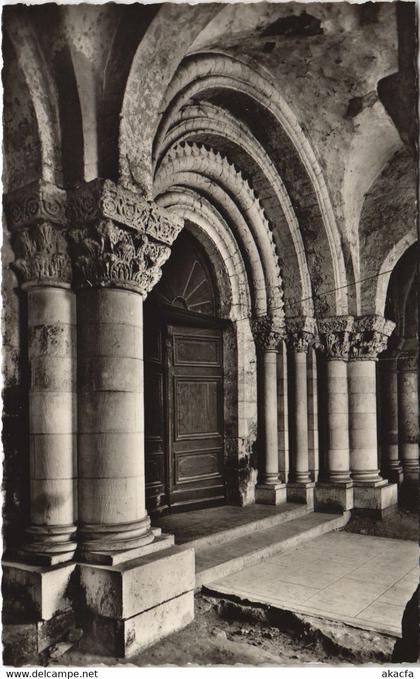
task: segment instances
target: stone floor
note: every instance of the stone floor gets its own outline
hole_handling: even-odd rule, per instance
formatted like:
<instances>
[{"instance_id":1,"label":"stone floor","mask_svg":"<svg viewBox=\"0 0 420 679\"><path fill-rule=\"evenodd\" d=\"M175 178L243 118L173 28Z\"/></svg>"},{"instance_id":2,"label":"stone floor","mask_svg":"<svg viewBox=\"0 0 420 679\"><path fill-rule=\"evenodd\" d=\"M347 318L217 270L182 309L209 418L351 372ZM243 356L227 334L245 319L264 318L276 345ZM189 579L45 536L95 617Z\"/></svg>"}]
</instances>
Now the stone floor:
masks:
<instances>
[{"instance_id":1,"label":"stone floor","mask_svg":"<svg viewBox=\"0 0 420 679\"><path fill-rule=\"evenodd\" d=\"M406 604L418 584L418 546L413 542L360 535L342 532L332 532L306 543L292 551L273 556L259 563L209 584L207 590L217 593L231 595L250 602L266 603L278 608L338 621L361 628L398 636L401 631L401 619Z\"/></svg>"}]
</instances>

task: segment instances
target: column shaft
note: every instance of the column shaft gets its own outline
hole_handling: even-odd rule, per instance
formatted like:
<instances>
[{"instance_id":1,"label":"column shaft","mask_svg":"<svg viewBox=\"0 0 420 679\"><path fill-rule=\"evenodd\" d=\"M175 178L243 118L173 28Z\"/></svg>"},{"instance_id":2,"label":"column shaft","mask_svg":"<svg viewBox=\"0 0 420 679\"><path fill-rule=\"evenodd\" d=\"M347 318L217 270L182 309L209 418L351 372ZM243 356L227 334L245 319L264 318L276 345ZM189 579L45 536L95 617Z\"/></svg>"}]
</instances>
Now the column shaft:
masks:
<instances>
[{"instance_id":1,"label":"column shaft","mask_svg":"<svg viewBox=\"0 0 420 679\"><path fill-rule=\"evenodd\" d=\"M295 431L295 442L296 448L295 453L296 457L295 462L295 482L302 483L310 482L309 471L308 427L307 371L307 354L303 351L293 351L293 359L295 383L294 425Z\"/></svg>"},{"instance_id":2,"label":"column shaft","mask_svg":"<svg viewBox=\"0 0 420 679\"><path fill-rule=\"evenodd\" d=\"M28 539L23 551L53 556L57 560L71 559L75 550L75 523L77 519L76 474L76 419L77 415L76 374L76 313L75 296L69 288L45 287L28 287L28 348L30 368L29 416L30 492L30 524L27 530Z\"/></svg>"},{"instance_id":3,"label":"column shaft","mask_svg":"<svg viewBox=\"0 0 420 679\"><path fill-rule=\"evenodd\" d=\"M413 358L408 359L401 358L398 363L398 414L399 436L399 454L403 466L404 476L404 480L409 480L417 481L419 472L419 408L418 385L418 375L416 362Z\"/></svg>"},{"instance_id":4,"label":"column shaft","mask_svg":"<svg viewBox=\"0 0 420 679\"><path fill-rule=\"evenodd\" d=\"M361 482L374 483L382 481L378 467L377 432L376 393L376 360L354 360L349 362L348 370L349 378L349 420L351 476L354 481Z\"/></svg>"},{"instance_id":5,"label":"column shaft","mask_svg":"<svg viewBox=\"0 0 420 679\"><path fill-rule=\"evenodd\" d=\"M264 413L265 460L264 468L263 483L267 484L279 482L278 442L277 419L277 351L265 351L263 355L264 377L264 401L263 405Z\"/></svg>"},{"instance_id":6,"label":"column shaft","mask_svg":"<svg viewBox=\"0 0 420 679\"><path fill-rule=\"evenodd\" d=\"M401 463L399 458L398 441L398 391L397 362L396 358L387 357L379 363L382 379L381 402L383 413L381 425L383 428L383 466L388 475L398 474L401 468Z\"/></svg>"},{"instance_id":7,"label":"column shaft","mask_svg":"<svg viewBox=\"0 0 420 679\"><path fill-rule=\"evenodd\" d=\"M308 352L307 375L308 401L308 443L309 465L310 476L316 483L319 475L319 442L318 419L318 379L316 353L315 349L310 348Z\"/></svg>"},{"instance_id":8,"label":"column shaft","mask_svg":"<svg viewBox=\"0 0 420 679\"><path fill-rule=\"evenodd\" d=\"M350 482L349 420L349 406L347 376L347 363L343 360L328 359L326 364L327 384L328 448L327 452L328 480L333 483Z\"/></svg>"},{"instance_id":9,"label":"column shaft","mask_svg":"<svg viewBox=\"0 0 420 679\"><path fill-rule=\"evenodd\" d=\"M277 355L278 413L278 428L277 426L279 445L279 471L282 482L287 483L289 475L289 437L288 414L288 386L287 363L287 351L285 342L283 340L280 345L280 349Z\"/></svg>"},{"instance_id":10,"label":"column shaft","mask_svg":"<svg viewBox=\"0 0 420 679\"><path fill-rule=\"evenodd\" d=\"M151 542L153 538L145 505L144 458L143 347L142 297L136 293L118 289L94 289L80 291L78 299L79 354L80 358L79 385L79 515L82 552L97 551L111 552L135 548Z\"/></svg>"}]
</instances>

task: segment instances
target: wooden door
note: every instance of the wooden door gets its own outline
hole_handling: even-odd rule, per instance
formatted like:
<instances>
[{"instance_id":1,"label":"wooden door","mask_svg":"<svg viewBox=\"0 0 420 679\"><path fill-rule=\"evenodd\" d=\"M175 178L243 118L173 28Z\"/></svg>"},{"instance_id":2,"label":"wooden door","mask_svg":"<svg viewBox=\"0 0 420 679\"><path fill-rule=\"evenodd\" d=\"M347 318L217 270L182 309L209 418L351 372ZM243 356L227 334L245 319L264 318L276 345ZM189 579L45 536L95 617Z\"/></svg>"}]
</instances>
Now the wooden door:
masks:
<instances>
[{"instance_id":1,"label":"wooden door","mask_svg":"<svg viewBox=\"0 0 420 679\"><path fill-rule=\"evenodd\" d=\"M171 325L167 327L168 415L168 439L169 505L174 506L224 498L223 467L224 450L223 439L223 352L221 332L217 329L185 327Z\"/></svg>"}]
</instances>

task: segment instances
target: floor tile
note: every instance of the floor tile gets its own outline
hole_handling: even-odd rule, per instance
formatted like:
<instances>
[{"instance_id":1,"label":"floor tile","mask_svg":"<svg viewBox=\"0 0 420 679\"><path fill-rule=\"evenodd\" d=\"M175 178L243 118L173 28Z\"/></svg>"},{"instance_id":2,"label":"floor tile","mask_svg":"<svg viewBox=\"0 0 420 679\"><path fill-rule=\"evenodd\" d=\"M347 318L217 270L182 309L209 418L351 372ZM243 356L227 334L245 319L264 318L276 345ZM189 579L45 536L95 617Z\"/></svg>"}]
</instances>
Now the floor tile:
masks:
<instances>
[{"instance_id":1,"label":"floor tile","mask_svg":"<svg viewBox=\"0 0 420 679\"><path fill-rule=\"evenodd\" d=\"M402 605L398 606L390 604L390 603L375 601L368 607L355 617L365 621L370 621L378 623L385 621L389 624L399 628L401 624L401 621L405 606Z\"/></svg>"},{"instance_id":2,"label":"floor tile","mask_svg":"<svg viewBox=\"0 0 420 679\"><path fill-rule=\"evenodd\" d=\"M418 569L417 544L405 541L337 532L332 532L302 545L295 549L275 555L218 581L214 586L224 588L224 593L236 594L252 601L262 602L312 615L317 615L372 629L388 632L395 635L399 633L402 613L418 582Z\"/></svg>"}]
</instances>

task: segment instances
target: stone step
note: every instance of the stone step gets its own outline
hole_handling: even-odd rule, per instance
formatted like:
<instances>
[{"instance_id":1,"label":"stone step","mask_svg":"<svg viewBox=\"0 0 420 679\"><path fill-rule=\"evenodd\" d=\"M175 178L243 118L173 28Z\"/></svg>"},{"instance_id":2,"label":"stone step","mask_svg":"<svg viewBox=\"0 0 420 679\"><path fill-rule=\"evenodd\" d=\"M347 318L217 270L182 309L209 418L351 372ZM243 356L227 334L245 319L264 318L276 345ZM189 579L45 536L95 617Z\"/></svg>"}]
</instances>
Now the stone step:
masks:
<instances>
[{"instance_id":1,"label":"stone step","mask_svg":"<svg viewBox=\"0 0 420 679\"><path fill-rule=\"evenodd\" d=\"M277 506L270 506L257 504L244 507L224 506L199 510L181 514L174 514L159 518L155 522L167 533L174 534L176 544L184 544L195 549L200 549L226 543L236 539L287 522L304 515L313 510L306 505L288 502Z\"/></svg>"},{"instance_id":2,"label":"stone step","mask_svg":"<svg viewBox=\"0 0 420 679\"><path fill-rule=\"evenodd\" d=\"M260 519L256 519L245 524L223 529L215 533L204 536L191 540L187 544L197 550L224 544L232 542L232 541L270 528L293 520L299 517L306 515L311 509L306 505L294 503L285 503L276 507L276 511L271 514Z\"/></svg>"},{"instance_id":3,"label":"stone step","mask_svg":"<svg viewBox=\"0 0 420 679\"><path fill-rule=\"evenodd\" d=\"M266 529L255 531L250 535L249 533L231 541L215 545L196 548L195 564L196 568L196 588L201 587L269 557L275 554L295 548L304 542L317 537L323 534L343 527L349 519L349 512L342 514L308 513L304 515Z\"/></svg>"}]
</instances>

